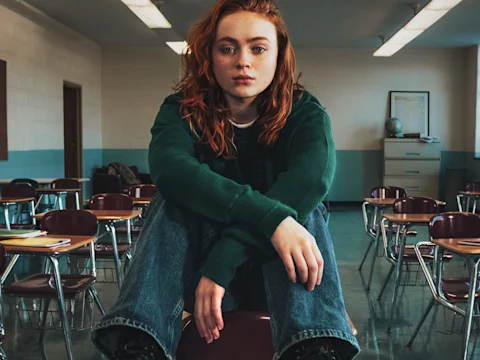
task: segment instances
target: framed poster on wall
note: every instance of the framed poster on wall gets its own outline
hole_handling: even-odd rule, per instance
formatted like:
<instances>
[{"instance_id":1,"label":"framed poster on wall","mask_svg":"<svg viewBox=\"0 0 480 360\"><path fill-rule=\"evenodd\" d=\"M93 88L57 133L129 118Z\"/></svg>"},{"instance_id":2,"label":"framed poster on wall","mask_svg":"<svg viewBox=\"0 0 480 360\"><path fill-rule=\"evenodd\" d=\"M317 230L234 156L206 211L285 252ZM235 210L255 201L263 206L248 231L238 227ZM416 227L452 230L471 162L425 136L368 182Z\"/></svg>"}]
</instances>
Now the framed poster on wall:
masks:
<instances>
[{"instance_id":1,"label":"framed poster on wall","mask_svg":"<svg viewBox=\"0 0 480 360\"><path fill-rule=\"evenodd\" d=\"M396 117L401 121L403 130L402 129L403 134L414 133L421 133L425 135L429 135L429 91L390 91L390 117Z\"/></svg>"}]
</instances>

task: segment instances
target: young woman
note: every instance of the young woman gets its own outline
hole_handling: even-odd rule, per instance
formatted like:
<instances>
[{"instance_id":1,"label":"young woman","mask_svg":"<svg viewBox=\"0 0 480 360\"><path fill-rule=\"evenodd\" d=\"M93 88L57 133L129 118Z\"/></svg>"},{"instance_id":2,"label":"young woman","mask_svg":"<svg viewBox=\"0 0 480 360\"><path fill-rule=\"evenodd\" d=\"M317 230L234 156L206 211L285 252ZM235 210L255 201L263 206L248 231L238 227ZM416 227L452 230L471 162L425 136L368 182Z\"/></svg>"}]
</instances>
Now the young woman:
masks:
<instances>
[{"instance_id":1,"label":"young woman","mask_svg":"<svg viewBox=\"0 0 480 360\"><path fill-rule=\"evenodd\" d=\"M177 93L166 98L155 121L149 152L150 171L160 193L152 200L133 261L115 305L95 328L92 338L97 347L111 359L173 359L181 333L181 316L184 309L194 314L199 333L209 343L220 337L224 325L221 311L236 309L264 309L270 312L276 360L311 359L352 359L358 352L358 346L347 321L331 239L325 223L326 210L321 203L329 189L335 171L335 152L329 118L319 101L294 81L295 56L284 24L272 0L220 0L203 20L192 28L188 40L190 52L184 56L186 72Z\"/></svg>"}]
</instances>

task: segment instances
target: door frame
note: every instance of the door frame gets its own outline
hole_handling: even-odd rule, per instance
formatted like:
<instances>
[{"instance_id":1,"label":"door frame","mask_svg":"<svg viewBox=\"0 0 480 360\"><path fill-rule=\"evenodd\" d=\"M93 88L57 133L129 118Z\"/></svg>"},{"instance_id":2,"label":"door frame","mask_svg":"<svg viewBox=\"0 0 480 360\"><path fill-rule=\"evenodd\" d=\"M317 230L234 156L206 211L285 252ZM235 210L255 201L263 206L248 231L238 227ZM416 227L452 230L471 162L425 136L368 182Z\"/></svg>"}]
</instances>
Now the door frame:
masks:
<instances>
[{"instance_id":1,"label":"door frame","mask_svg":"<svg viewBox=\"0 0 480 360\"><path fill-rule=\"evenodd\" d=\"M79 178L83 177L83 137L82 110L82 86L72 82L64 80L62 90L66 87L74 90L76 94L77 111L76 115L75 124L76 125L74 129L76 140L76 150L78 157L74 171L76 176L73 176ZM64 175L66 170L66 160L64 157ZM65 116L64 118L64 132L65 130ZM64 145L64 152L65 150L65 143ZM65 132L64 134L64 140L65 138Z\"/></svg>"}]
</instances>

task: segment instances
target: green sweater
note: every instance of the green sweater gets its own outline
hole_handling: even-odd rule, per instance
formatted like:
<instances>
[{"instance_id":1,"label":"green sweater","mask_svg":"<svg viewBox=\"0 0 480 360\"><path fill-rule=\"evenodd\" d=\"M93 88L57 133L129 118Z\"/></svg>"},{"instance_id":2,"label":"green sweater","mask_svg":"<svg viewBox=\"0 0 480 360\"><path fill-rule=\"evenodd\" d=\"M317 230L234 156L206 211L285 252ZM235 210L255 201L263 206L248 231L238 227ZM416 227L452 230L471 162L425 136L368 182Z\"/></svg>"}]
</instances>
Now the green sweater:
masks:
<instances>
[{"instance_id":1,"label":"green sweater","mask_svg":"<svg viewBox=\"0 0 480 360\"><path fill-rule=\"evenodd\" d=\"M202 216L226 224L222 232L220 241L213 247L199 272L226 289L237 268L254 254L260 254L265 261L277 256L270 240L278 225L289 215L304 225L308 216L321 202L327 194L334 175L336 162L334 144L329 117L316 98L306 91L300 99L293 104L291 113L275 147L270 151L267 160L268 191L264 194L255 191L248 185L242 185L235 181L235 174L226 172L224 164L227 160L218 157L209 163L201 164L195 157L195 138L188 125L179 112L179 93L166 98L151 130L152 138L149 149L149 164L152 177L161 194L166 198Z\"/></svg>"}]
</instances>

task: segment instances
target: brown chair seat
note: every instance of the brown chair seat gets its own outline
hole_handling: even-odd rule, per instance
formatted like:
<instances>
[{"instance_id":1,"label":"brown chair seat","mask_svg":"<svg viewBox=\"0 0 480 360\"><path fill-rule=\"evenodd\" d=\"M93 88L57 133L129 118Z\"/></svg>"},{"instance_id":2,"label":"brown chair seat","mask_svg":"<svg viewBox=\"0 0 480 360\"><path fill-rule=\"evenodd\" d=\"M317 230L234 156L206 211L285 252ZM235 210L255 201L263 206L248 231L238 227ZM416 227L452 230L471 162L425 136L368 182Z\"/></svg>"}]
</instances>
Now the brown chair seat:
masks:
<instances>
[{"instance_id":1,"label":"brown chair seat","mask_svg":"<svg viewBox=\"0 0 480 360\"><path fill-rule=\"evenodd\" d=\"M470 287L470 278L443 278L442 281L442 287L444 294L448 300L453 301L461 301L465 302L468 298L468 294ZM475 297L478 298L480 294L480 291L477 291ZM477 289L478 289L480 282L477 278Z\"/></svg>"},{"instance_id":2,"label":"brown chair seat","mask_svg":"<svg viewBox=\"0 0 480 360\"><path fill-rule=\"evenodd\" d=\"M176 360L190 360L194 359L223 360L227 359L232 360L261 360L273 358L274 352L271 335L270 322L270 318L268 313L249 311L240 311L236 312L225 312L223 315L225 326L221 333L220 338L209 345L200 337L194 321L188 322L182 332L176 355Z\"/></svg>"},{"instance_id":3,"label":"brown chair seat","mask_svg":"<svg viewBox=\"0 0 480 360\"><path fill-rule=\"evenodd\" d=\"M13 283L9 286L3 287L4 293L8 295L42 297L56 297L57 293L55 287L55 282L52 274L36 274ZM64 295L67 298L74 298L75 295L83 291L88 287L96 282L96 278L92 276L63 274L61 276Z\"/></svg>"},{"instance_id":4,"label":"brown chair seat","mask_svg":"<svg viewBox=\"0 0 480 360\"><path fill-rule=\"evenodd\" d=\"M414 245L406 245L404 251L404 261L416 261L418 260L414 249ZM420 252L425 260L434 260L434 246L420 246ZM391 250L393 254L395 260L397 260L400 249L398 245L391 246ZM446 253L443 257L444 260L450 260L453 255Z\"/></svg>"},{"instance_id":5,"label":"brown chair seat","mask_svg":"<svg viewBox=\"0 0 480 360\"><path fill-rule=\"evenodd\" d=\"M114 254L112 245L106 244L95 244L95 257L113 257L113 253ZM86 246L74 251L70 253L71 256L75 256L90 257L90 247ZM120 256L124 254L132 248L131 244L117 244L118 253Z\"/></svg>"}]
</instances>

